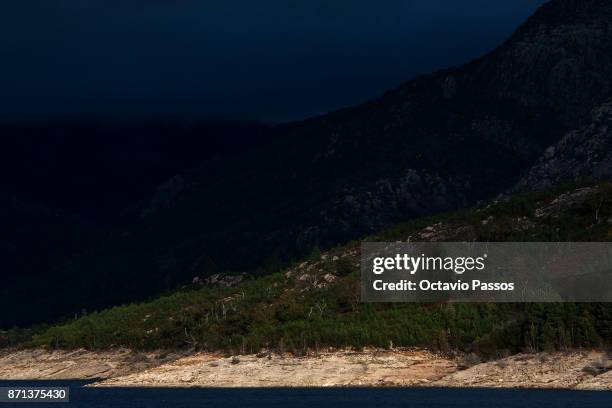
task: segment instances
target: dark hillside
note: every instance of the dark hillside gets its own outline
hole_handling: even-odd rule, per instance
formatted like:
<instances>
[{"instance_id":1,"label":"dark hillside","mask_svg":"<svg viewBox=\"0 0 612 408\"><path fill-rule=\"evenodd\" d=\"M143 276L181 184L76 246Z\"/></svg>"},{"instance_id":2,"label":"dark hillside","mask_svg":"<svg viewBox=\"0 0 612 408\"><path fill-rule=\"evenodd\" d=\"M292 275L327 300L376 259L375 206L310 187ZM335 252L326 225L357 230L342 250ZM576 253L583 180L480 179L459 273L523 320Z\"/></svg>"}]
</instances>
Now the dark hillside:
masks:
<instances>
[{"instance_id":1,"label":"dark hillside","mask_svg":"<svg viewBox=\"0 0 612 408\"><path fill-rule=\"evenodd\" d=\"M143 298L191 281L194 276L208 276L220 270L263 274L279 264L305 255L317 248L324 249L371 234L393 224L425 215L474 205L512 187L534 165L547 148L590 120L589 112L612 96L612 16L610 3L598 0L552 0L544 5L503 44L479 60L460 67L417 78L366 104L276 128L279 137L269 144L223 159L209 160L163 185L145 209L142 219L81 256L45 275L45 299L34 290L23 316L28 321L99 308ZM10 295L0 302L15 303L15 298ZM43 315L39 311L49 304L55 305Z\"/></svg>"},{"instance_id":2,"label":"dark hillside","mask_svg":"<svg viewBox=\"0 0 612 408\"><path fill-rule=\"evenodd\" d=\"M461 350L495 357L508 352L553 350L580 347L609 346L612 341L612 305L608 304L429 304L366 304L360 302L359 274L360 242L353 242L326 252L315 254L277 273L256 279L246 277L221 275L209 280L202 279L173 293L148 302L130 304L83 316L78 319L39 332L28 345L71 349L76 348L103 349L122 346L138 349L175 349L226 350L233 353L256 353L263 349L301 353L318 347L417 346L447 351ZM606 183L565 185L541 193L518 195L501 202L491 202L478 208L420 219L398 225L367 238L367 241L533 241L609 241L612 237L612 184ZM31 334L15 332L4 334L4 342Z\"/></svg>"}]
</instances>

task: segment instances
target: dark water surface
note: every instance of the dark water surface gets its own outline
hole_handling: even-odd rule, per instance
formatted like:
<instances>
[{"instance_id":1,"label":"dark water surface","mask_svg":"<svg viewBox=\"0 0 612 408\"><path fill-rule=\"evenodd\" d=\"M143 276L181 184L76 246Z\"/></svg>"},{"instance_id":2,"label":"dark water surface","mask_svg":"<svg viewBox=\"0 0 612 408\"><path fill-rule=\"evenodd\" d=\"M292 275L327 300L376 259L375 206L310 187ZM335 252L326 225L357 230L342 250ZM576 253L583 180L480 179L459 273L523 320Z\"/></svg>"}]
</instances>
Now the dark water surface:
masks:
<instances>
[{"instance_id":1,"label":"dark water surface","mask_svg":"<svg viewBox=\"0 0 612 408\"><path fill-rule=\"evenodd\" d=\"M455 407L476 408L491 407L550 408L569 407L583 408L598 407L612 407L612 392L494 389L388 388L280 389L168 389L130 388L108 389L83 388L84 382L55 382L0 382L0 387L17 386L70 387L70 403L56 404L28 404L22 403L0 404L0 408L11 406L20 407L98 407L102 408L123 407L129 408L190 407L224 408L229 407L263 407L267 408L310 407L354 408L369 407Z\"/></svg>"}]
</instances>

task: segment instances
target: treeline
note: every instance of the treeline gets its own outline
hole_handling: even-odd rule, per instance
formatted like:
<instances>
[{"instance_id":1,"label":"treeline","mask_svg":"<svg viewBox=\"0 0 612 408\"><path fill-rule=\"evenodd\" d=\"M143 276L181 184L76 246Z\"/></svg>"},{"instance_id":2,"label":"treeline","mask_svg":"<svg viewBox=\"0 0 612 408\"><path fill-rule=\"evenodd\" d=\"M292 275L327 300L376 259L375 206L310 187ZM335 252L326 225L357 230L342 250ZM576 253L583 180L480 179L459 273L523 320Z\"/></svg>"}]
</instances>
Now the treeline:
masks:
<instances>
[{"instance_id":1,"label":"treeline","mask_svg":"<svg viewBox=\"0 0 612 408\"><path fill-rule=\"evenodd\" d=\"M415 346L432 348L442 351L460 350L485 355L609 345L612 340L612 304L362 304L358 302L356 275L352 274L325 288L300 293L298 288L288 290L280 274L244 284L238 291L208 288L175 294L151 303L118 307L107 311L84 316L70 323L54 327L34 336L27 345L71 349L75 348L102 349L122 346L138 349L175 349L226 350L233 353L255 353L265 350L301 354L324 347L406 347Z\"/></svg>"},{"instance_id":2,"label":"treeline","mask_svg":"<svg viewBox=\"0 0 612 408\"><path fill-rule=\"evenodd\" d=\"M325 347L426 347L443 351L458 350L492 356L521 351L536 351L582 347L606 347L612 343L612 304L365 304L360 302L358 243L352 243L324 254L316 250L307 261L280 272L246 281L235 287L189 287L149 302L115 307L104 311L87 314L51 327L28 332L12 331L0 333L0 340L9 339L22 346L34 347L103 349L122 346L140 350L165 349L226 350L233 353L255 353L265 350L300 354ZM612 215L612 189L610 183L601 183L587 187L572 185L555 189L545 193L525 195L479 209L413 221L380 233L374 240L416 239L424 227L435 225L447 235L443 238L452 241L468 240L547 241L579 240L606 241L612 237L612 227L608 221ZM546 211L554 211L548 216L541 216Z\"/></svg>"}]
</instances>

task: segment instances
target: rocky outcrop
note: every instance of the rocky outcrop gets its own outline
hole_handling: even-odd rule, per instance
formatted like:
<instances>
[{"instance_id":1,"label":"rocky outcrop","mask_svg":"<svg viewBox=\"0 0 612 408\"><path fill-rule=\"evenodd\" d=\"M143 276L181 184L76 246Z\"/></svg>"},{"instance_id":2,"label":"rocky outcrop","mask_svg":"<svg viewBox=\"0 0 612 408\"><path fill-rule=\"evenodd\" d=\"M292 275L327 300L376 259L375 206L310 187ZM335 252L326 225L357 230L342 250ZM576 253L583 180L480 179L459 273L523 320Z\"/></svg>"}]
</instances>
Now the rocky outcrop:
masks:
<instances>
[{"instance_id":1,"label":"rocky outcrop","mask_svg":"<svg viewBox=\"0 0 612 408\"><path fill-rule=\"evenodd\" d=\"M426 170L406 169L402 174L377 180L369 185L348 187L344 189L344 194L331 203L329 209L324 210L316 226L308 226L304 231L311 231L316 228L318 232L331 231L344 231L350 234L352 229L359 225L362 230L369 233L387 227L390 219L399 219L453 209L464 208L469 202L470 177L456 176L443 176ZM311 246L317 244L322 236L317 236L312 239ZM299 239L305 240L302 235Z\"/></svg>"},{"instance_id":2,"label":"rocky outcrop","mask_svg":"<svg viewBox=\"0 0 612 408\"><path fill-rule=\"evenodd\" d=\"M513 191L525 191L542 190L564 181L570 181L588 178L593 179L612 178L612 102L607 102L593 111L590 123L568 133L558 142L548 147L539 161L517 184Z\"/></svg>"},{"instance_id":3,"label":"rocky outcrop","mask_svg":"<svg viewBox=\"0 0 612 408\"><path fill-rule=\"evenodd\" d=\"M249 274L244 273L239 275L217 274L212 275L207 278L194 277L192 281L192 285L210 286L231 287L236 286L242 282L247 279L252 278Z\"/></svg>"}]
</instances>

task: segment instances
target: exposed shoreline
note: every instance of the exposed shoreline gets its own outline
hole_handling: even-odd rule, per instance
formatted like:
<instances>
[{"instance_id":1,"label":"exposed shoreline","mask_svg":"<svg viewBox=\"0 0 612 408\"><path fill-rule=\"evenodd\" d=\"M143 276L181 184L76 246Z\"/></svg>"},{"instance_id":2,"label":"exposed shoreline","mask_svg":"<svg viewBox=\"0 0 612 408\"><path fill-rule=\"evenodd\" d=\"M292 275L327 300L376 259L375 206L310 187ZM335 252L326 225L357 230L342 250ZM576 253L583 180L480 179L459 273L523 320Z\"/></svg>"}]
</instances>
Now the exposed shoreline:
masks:
<instances>
[{"instance_id":1,"label":"exposed shoreline","mask_svg":"<svg viewBox=\"0 0 612 408\"><path fill-rule=\"evenodd\" d=\"M215 353L184 354L159 352L141 353L122 349L113 351L95 352L82 350L74 351L48 351L42 350L0 351L0 380L95 380L90 387L220 387L224 388L245 387L468 387L491 388L538 388L604 390L612 390L612 360L605 352L594 350L579 350L567 352L520 354L497 360L482 363L472 362L469 368L465 366L465 359L453 358L423 350L403 350L329 351L305 357L283 356L269 354L228 357Z\"/></svg>"}]
</instances>

